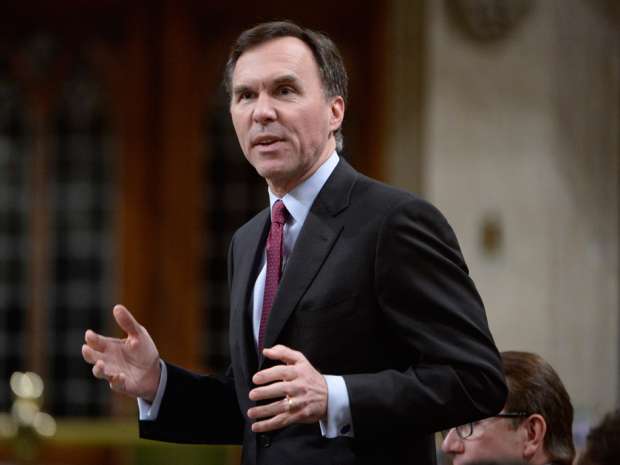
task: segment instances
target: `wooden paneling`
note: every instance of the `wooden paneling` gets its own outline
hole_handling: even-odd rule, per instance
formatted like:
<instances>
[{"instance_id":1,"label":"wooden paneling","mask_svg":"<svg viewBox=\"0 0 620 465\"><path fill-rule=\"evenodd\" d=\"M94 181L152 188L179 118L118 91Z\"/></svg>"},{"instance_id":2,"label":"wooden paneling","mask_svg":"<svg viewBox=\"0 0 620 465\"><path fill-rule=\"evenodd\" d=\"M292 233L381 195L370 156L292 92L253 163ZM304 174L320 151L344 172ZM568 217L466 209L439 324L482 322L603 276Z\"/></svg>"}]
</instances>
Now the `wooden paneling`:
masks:
<instances>
[{"instance_id":1,"label":"wooden paneling","mask_svg":"<svg viewBox=\"0 0 620 465\"><path fill-rule=\"evenodd\" d=\"M374 177L382 178L383 62L385 50L385 22L383 2L315 2L295 5L280 0L264 2L174 1L134 2L60 0L54 3L33 1L7 2L0 9L1 37L18 37L45 31L63 42L64 46L81 50L94 65L103 83L111 112L112 131L119 156L117 226L116 276L119 303L124 303L153 336L165 358L192 368L200 368L204 333L202 256L206 241L202 220L203 170L208 143L203 121L219 86L224 62L231 42L242 29L260 21L287 18L326 32L334 38L345 54L351 77L351 100L345 122L345 144L349 157L360 170ZM45 230L45 215L35 210L35 224ZM45 274L35 280L36 289L45 293ZM126 403L119 412L134 412L134 404ZM43 317L39 315L33 324L37 333Z\"/></svg>"},{"instance_id":2,"label":"wooden paneling","mask_svg":"<svg viewBox=\"0 0 620 465\"><path fill-rule=\"evenodd\" d=\"M170 2L165 5L161 52L162 68L161 114L163 130L161 140L162 157L161 162L162 177L159 193L162 213L159 224L162 253L158 255L160 290L157 328L164 328L168 335L160 334L160 350L172 360L194 369L201 367L202 305L202 262L204 241L209 240L204 236L201 207L203 163L205 139L202 123L206 107L206 91L214 85L209 78L208 62L200 49L189 11L180 2Z\"/></svg>"}]
</instances>

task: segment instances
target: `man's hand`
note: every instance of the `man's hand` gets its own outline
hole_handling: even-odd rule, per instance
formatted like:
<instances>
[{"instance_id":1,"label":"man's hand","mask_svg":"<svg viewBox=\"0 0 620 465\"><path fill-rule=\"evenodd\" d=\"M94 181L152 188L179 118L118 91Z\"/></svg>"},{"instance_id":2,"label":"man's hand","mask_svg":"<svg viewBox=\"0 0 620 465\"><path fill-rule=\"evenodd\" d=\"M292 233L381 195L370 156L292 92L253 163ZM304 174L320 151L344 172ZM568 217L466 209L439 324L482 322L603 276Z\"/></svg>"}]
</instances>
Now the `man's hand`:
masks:
<instances>
[{"instance_id":1,"label":"man's hand","mask_svg":"<svg viewBox=\"0 0 620 465\"><path fill-rule=\"evenodd\" d=\"M114 317L119 326L127 335L126 339L121 339L102 336L88 329L85 334L85 343L82 347L82 354L85 361L93 365L92 372L96 378L107 380L112 390L134 397L140 397L150 402L154 399L159 383L160 374L159 355L156 347L152 339L144 327L139 324L125 307L118 305L113 308Z\"/></svg>"},{"instance_id":2,"label":"man's hand","mask_svg":"<svg viewBox=\"0 0 620 465\"><path fill-rule=\"evenodd\" d=\"M284 364L274 366L256 373L253 378L253 383L259 386L250 391L249 398L254 401L269 399L279 399L275 401L248 409L248 416L253 419L261 419L252 425L253 432L266 432L282 428L292 423L313 423L325 418L327 414L327 407L328 389L324 377L315 369L301 352L295 351L283 345L277 345L271 348L263 350L263 355L270 359L280 361Z\"/></svg>"}]
</instances>

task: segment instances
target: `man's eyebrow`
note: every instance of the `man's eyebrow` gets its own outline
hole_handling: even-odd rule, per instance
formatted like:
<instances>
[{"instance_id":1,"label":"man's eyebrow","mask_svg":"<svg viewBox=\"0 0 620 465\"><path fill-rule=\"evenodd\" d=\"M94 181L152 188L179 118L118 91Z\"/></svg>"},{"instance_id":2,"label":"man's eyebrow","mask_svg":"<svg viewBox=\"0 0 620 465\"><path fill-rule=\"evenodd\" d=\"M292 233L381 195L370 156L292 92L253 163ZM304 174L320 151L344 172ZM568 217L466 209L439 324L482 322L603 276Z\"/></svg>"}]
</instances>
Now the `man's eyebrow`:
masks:
<instances>
[{"instance_id":1,"label":"man's eyebrow","mask_svg":"<svg viewBox=\"0 0 620 465\"><path fill-rule=\"evenodd\" d=\"M291 74L287 74L276 78L274 79L273 84L276 86L286 84L290 84L299 85L300 81L297 77L297 76Z\"/></svg>"},{"instance_id":2,"label":"man's eyebrow","mask_svg":"<svg viewBox=\"0 0 620 465\"><path fill-rule=\"evenodd\" d=\"M296 76L292 74L286 74L273 79L272 86L277 87L283 85L293 85L299 87L301 83L300 79ZM238 95L242 94L246 92L250 92L253 90L252 86L245 84L239 84L233 88L233 95Z\"/></svg>"},{"instance_id":3,"label":"man's eyebrow","mask_svg":"<svg viewBox=\"0 0 620 465\"><path fill-rule=\"evenodd\" d=\"M233 93L234 95L238 95L246 92L251 90L250 86L246 85L238 85L233 88Z\"/></svg>"}]
</instances>

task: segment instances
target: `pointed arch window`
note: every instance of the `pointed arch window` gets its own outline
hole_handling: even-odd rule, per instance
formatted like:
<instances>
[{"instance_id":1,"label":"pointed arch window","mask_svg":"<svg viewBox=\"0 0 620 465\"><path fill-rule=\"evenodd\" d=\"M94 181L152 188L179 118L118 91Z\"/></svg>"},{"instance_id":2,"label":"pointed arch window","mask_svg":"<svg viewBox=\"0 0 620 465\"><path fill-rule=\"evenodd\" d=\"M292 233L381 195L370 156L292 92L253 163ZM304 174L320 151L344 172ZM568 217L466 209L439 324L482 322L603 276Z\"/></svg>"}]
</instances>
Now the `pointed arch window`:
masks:
<instances>
[{"instance_id":1,"label":"pointed arch window","mask_svg":"<svg viewBox=\"0 0 620 465\"><path fill-rule=\"evenodd\" d=\"M28 259L29 223L28 212L30 203L29 192L28 168L30 163L28 145L29 133L24 111L24 102L18 84L10 75L5 64L0 62L0 411L7 411L11 398L8 383L10 374L24 366L25 346L24 333L28 303Z\"/></svg>"},{"instance_id":2,"label":"pointed arch window","mask_svg":"<svg viewBox=\"0 0 620 465\"><path fill-rule=\"evenodd\" d=\"M109 398L108 386L93 378L90 368L82 359L79 348L83 342L84 327L106 333L114 294L112 271L114 260L114 222L115 188L114 184L115 158L102 90L92 71L84 63L77 63L64 85L52 122L52 155L49 205L50 209L50 283L48 321L49 334L48 339L50 394L53 411L61 415L96 415L105 412Z\"/></svg>"}]
</instances>

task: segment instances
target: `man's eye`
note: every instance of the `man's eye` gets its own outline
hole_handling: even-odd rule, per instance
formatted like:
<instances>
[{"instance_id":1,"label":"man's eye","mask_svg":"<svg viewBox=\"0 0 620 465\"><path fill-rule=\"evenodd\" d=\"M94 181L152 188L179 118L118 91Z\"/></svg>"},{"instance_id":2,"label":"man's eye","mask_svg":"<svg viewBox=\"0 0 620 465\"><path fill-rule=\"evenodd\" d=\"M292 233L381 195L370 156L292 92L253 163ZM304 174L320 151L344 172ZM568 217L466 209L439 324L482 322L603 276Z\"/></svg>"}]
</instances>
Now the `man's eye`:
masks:
<instances>
[{"instance_id":1,"label":"man's eye","mask_svg":"<svg viewBox=\"0 0 620 465\"><path fill-rule=\"evenodd\" d=\"M283 86L278 89L278 93L283 96L286 96L294 93L294 89L288 86Z\"/></svg>"},{"instance_id":2,"label":"man's eye","mask_svg":"<svg viewBox=\"0 0 620 465\"><path fill-rule=\"evenodd\" d=\"M253 94L252 93L252 92L247 91L249 92L243 92L239 94L238 99L240 101L251 99Z\"/></svg>"}]
</instances>

